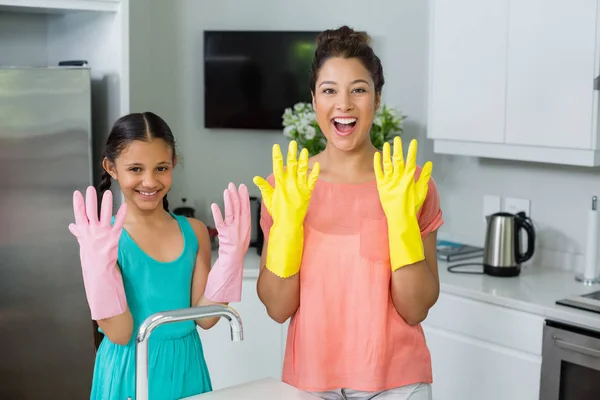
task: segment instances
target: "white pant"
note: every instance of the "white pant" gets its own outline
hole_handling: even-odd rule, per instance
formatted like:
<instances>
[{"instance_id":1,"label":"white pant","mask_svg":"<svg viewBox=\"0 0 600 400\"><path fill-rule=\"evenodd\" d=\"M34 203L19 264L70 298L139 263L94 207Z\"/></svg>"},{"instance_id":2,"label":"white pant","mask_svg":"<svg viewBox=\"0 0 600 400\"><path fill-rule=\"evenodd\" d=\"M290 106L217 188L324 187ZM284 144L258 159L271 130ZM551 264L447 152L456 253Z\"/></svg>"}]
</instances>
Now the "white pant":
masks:
<instances>
[{"instance_id":1,"label":"white pant","mask_svg":"<svg viewBox=\"0 0 600 400\"><path fill-rule=\"evenodd\" d=\"M358 391L350 389L339 389L323 392L309 392L312 394L324 400L432 400L432 392L430 384L418 383L388 390L377 392L372 392Z\"/></svg>"}]
</instances>

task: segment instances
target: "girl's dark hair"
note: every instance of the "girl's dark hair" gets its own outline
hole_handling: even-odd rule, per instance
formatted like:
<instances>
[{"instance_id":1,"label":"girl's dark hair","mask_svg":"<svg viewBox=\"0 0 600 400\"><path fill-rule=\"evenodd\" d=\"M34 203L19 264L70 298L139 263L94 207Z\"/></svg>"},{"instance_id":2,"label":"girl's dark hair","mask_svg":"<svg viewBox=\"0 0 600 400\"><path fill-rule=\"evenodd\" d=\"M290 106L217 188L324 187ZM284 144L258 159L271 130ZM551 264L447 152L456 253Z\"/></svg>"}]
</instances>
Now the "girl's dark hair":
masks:
<instances>
[{"instance_id":1,"label":"girl's dark hair","mask_svg":"<svg viewBox=\"0 0 600 400\"><path fill-rule=\"evenodd\" d=\"M133 141L148 141L152 139L162 139L171 147L174 161L176 156L175 147L175 140L171 130L167 123L162 118L151 112L146 112L142 113L134 113L123 116L115 122L109 135L105 146L104 157L113 163L126 146ZM105 191L109 189L111 185L111 175L104 169L99 185L97 189L100 200ZM163 208L168 211L168 202L166 194L163 200Z\"/></svg>"},{"instance_id":2,"label":"girl's dark hair","mask_svg":"<svg viewBox=\"0 0 600 400\"><path fill-rule=\"evenodd\" d=\"M323 65L328 59L336 57L349 58L358 58L369 72L374 82L376 95L380 95L384 84L383 68L380 60L375 54L370 44L371 40L370 36L365 32L358 32L347 26L343 26L334 30L326 30L320 33L317 39L317 47L314 55L309 83L311 93L315 92L316 83L319 71Z\"/></svg>"}]
</instances>

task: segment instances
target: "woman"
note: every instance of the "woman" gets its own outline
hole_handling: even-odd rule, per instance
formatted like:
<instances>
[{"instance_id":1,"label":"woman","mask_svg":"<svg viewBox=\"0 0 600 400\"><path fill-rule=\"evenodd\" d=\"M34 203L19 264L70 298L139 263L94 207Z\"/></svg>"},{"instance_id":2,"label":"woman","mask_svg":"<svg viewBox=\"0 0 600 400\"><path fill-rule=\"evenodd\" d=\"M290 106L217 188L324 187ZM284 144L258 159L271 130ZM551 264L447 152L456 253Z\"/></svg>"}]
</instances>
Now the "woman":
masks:
<instances>
[{"instance_id":1,"label":"woman","mask_svg":"<svg viewBox=\"0 0 600 400\"><path fill-rule=\"evenodd\" d=\"M296 161L296 142L290 142L285 170L279 146L273 148L273 174L266 180L256 176L254 181L264 195L261 226L266 236L257 290L272 319L281 323L291 317L283 371L283 381L325 399L431 399L432 376L430 355L420 323L438 298L439 290L436 256L436 231L443 223L436 186L430 178L432 165L429 161L422 169L416 166L416 141L411 142L405 163L400 138L395 138L393 160L387 143L382 154L370 143L370 130L375 112L379 106L384 79L381 63L370 46L368 36L345 27L320 33L314 58L310 86L318 123L327 140L326 150L309 160L305 148Z\"/></svg>"}]
</instances>

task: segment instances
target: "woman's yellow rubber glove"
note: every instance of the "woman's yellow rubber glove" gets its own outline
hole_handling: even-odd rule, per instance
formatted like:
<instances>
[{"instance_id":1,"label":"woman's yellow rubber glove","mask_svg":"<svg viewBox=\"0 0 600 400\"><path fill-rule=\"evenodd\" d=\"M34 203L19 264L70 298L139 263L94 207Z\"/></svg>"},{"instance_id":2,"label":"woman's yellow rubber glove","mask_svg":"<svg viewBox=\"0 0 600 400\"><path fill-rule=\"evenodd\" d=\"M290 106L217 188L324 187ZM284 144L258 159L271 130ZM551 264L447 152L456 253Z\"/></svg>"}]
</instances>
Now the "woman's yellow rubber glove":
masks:
<instances>
[{"instance_id":1,"label":"woman's yellow rubber glove","mask_svg":"<svg viewBox=\"0 0 600 400\"><path fill-rule=\"evenodd\" d=\"M267 251L266 268L279 277L286 278L294 275L299 272L302 259L304 240L304 220L309 206L310 198L320 171L319 163L314 164L309 176L307 178L308 164L308 150L303 148L297 161L297 145L296 141L290 141L287 156L287 165L284 170L282 154L279 145L274 145L272 150L273 172L276 187L272 187L263 177L254 177L253 182L260 189L265 206L274 221L270 231Z\"/></svg>"},{"instance_id":2,"label":"woman's yellow rubber glove","mask_svg":"<svg viewBox=\"0 0 600 400\"><path fill-rule=\"evenodd\" d=\"M374 156L374 166L380 200L387 219L388 228L391 267L393 272L402 267L424 260L424 250L417 214L425 200L432 171L432 163L428 162L423 166L419 179L415 182L417 140L412 140L409 146L406 165L403 158L402 141L397 135L394 140L394 149L393 160L390 156L390 143L385 143L383 149L383 172L381 165L381 154L377 151Z\"/></svg>"}]
</instances>

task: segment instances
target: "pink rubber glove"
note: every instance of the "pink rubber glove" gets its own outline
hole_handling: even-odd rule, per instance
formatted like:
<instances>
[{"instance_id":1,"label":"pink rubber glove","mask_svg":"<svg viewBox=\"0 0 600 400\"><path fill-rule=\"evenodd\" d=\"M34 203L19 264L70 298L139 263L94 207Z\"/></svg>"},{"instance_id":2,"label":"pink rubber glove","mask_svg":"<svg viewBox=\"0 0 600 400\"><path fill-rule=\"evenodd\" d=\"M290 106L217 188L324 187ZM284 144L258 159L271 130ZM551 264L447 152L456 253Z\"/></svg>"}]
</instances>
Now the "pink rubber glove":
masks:
<instances>
[{"instance_id":1,"label":"pink rubber glove","mask_svg":"<svg viewBox=\"0 0 600 400\"><path fill-rule=\"evenodd\" d=\"M204 295L208 299L215 302L239 302L241 298L244 258L249 247L251 226L250 201L247 187L242 183L237 192L234 183L230 183L224 194L225 219L223 219L219 206L213 203L211 207L216 228L218 232L219 248L219 255L209 274Z\"/></svg>"},{"instance_id":2,"label":"pink rubber glove","mask_svg":"<svg viewBox=\"0 0 600 400\"><path fill-rule=\"evenodd\" d=\"M127 208L126 204L122 204L115 218L114 226L111 226L112 208L112 191L107 191L103 193L100 219L98 219L97 200L97 192L91 185L87 188L85 204L83 196L79 191L74 191L73 202L75 224L69 224L69 230L77 239L80 246L80 255L85 291L93 320L102 320L122 314L127 310L127 304L122 277L116 266L118 255L118 245L126 214Z\"/></svg>"}]
</instances>

